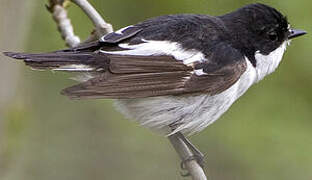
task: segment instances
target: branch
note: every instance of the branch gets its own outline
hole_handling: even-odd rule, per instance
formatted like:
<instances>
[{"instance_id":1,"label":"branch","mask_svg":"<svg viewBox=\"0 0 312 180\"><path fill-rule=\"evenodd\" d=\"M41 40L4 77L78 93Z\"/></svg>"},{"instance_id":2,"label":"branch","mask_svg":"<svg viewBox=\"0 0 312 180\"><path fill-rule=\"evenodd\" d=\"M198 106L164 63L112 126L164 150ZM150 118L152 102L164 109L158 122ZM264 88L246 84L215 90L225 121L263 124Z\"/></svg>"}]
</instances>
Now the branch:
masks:
<instances>
[{"instance_id":1,"label":"branch","mask_svg":"<svg viewBox=\"0 0 312 180\"><path fill-rule=\"evenodd\" d=\"M181 160L183 161L189 158L189 157L193 157L193 153L192 152L184 142L177 134L174 134L168 137L172 145L180 157ZM207 180L206 176L202 168L197 162L195 159L194 160L190 160L183 162L186 169L191 176L193 180Z\"/></svg>"},{"instance_id":2,"label":"branch","mask_svg":"<svg viewBox=\"0 0 312 180\"><path fill-rule=\"evenodd\" d=\"M62 37L65 41L67 46L71 47L75 47L79 45L80 43L80 38L74 34L73 27L70 20L67 15L67 12L65 8L65 0L50 0L48 5L47 8L52 14L52 16L58 27L58 31L60 32Z\"/></svg>"},{"instance_id":3,"label":"branch","mask_svg":"<svg viewBox=\"0 0 312 180\"><path fill-rule=\"evenodd\" d=\"M93 23L96 29L95 28L95 32L97 39L101 37L106 34L113 32L113 30L112 25L107 23L95 9L87 0L70 0L82 9Z\"/></svg>"},{"instance_id":4,"label":"branch","mask_svg":"<svg viewBox=\"0 0 312 180\"><path fill-rule=\"evenodd\" d=\"M73 27L69 18L68 17L67 12L65 8L66 4L69 0L49 0L49 5L47 6L48 10L52 13L53 18L55 21L58 27L59 32L60 32L62 37L65 41L67 46L71 47L75 47L79 45L81 42L80 43L80 38L74 34L74 32ZM95 27L95 30L91 33L90 37L84 42L90 42L98 39L104 35L113 31L112 25L105 22L103 18L100 15L87 0L71 0L74 3L81 8L93 23Z\"/></svg>"}]
</instances>

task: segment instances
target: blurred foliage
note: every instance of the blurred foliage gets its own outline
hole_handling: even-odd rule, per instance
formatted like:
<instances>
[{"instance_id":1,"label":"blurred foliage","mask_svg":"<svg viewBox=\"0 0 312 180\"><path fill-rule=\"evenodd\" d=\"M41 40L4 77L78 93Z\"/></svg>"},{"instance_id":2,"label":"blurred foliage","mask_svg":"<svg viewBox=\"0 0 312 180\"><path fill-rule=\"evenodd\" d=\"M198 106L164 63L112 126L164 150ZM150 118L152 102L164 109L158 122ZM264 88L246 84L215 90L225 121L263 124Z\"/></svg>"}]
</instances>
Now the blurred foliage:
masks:
<instances>
[{"instance_id":1,"label":"blurred foliage","mask_svg":"<svg viewBox=\"0 0 312 180\"><path fill-rule=\"evenodd\" d=\"M3 114L3 119L6 123L8 144L6 161L8 165L6 176L1 178L12 180L20 179L27 180L104 179L183 179L179 174L179 159L166 139L158 136L132 122L125 119L112 107L112 100L72 101L58 94L61 89L75 83L68 79L69 75L64 73L36 72L24 67L21 73L16 96L8 106L8 111ZM278 179L289 180L295 179L312 180L312 97L311 93L312 85L311 36L307 35L292 42L278 70L259 84L254 86L219 120L198 135L192 136L191 140L206 154L206 171L210 179L219 180L274 180ZM166 14L187 13L198 13L214 15L220 15L255 1L245 0L160 0L156 1L136 0L116 0L112 1L98 0L90 0L97 8L107 21L113 24L115 29L141 21L147 18ZM45 0L28 0L37 2L31 7L35 12L30 24L31 30L27 38L26 51L37 52L49 51L64 48L64 43L58 33L49 13L44 8ZM259 1L277 8L287 15L293 26L312 32L312 1L305 0L299 1L283 0L269 1ZM79 9L72 4L68 10L76 31L83 39L87 37L93 28L91 23Z\"/></svg>"}]
</instances>

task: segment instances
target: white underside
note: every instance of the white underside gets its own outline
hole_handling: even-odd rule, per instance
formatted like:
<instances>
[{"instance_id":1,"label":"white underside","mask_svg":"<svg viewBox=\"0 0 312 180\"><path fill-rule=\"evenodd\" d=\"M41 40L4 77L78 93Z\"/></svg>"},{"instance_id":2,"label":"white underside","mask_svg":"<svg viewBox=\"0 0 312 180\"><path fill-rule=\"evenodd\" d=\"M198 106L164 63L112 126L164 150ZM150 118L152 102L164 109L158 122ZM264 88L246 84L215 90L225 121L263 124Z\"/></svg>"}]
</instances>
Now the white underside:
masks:
<instances>
[{"instance_id":1,"label":"white underside","mask_svg":"<svg viewBox=\"0 0 312 180\"><path fill-rule=\"evenodd\" d=\"M118 100L116 102L117 108L130 119L134 119L144 126L151 129L156 132L167 135L180 131L186 134L192 134L200 131L216 120L242 95L256 80L256 70L246 58L248 66L246 71L237 82L225 91L217 95L212 96L206 95L180 96L178 97L174 96L170 96L147 98L138 99ZM172 132L168 125L175 124L177 129L173 132Z\"/></svg>"},{"instance_id":2,"label":"white underside","mask_svg":"<svg viewBox=\"0 0 312 180\"><path fill-rule=\"evenodd\" d=\"M200 131L218 119L240 96L244 94L251 85L259 81L276 69L282 58L287 43L285 42L277 49L268 55L263 55L258 52L255 56L257 61L257 68L253 67L249 60L245 58L247 64L247 68L238 81L228 89L221 93L213 96L202 94L203 95L183 96L168 96L136 99L116 100L116 106L125 116L138 122L143 126L153 130L164 135L169 135L179 131L186 134L192 134ZM172 132L170 127L173 123L176 129ZM189 62L194 62L193 60L189 61L185 59L182 61L186 64ZM204 75L199 72L199 75ZM131 50L127 52L130 53Z\"/></svg>"}]
</instances>

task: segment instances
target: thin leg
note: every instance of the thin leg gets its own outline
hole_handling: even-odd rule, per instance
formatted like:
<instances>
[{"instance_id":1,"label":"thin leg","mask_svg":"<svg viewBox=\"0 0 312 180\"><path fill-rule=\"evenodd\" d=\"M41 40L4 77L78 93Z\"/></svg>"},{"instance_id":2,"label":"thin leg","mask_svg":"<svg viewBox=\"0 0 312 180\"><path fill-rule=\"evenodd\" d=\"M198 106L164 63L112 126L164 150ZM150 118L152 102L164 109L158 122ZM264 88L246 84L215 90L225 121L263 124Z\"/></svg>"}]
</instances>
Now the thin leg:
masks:
<instances>
[{"instance_id":1,"label":"thin leg","mask_svg":"<svg viewBox=\"0 0 312 180\"><path fill-rule=\"evenodd\" d=\"M199 149L194 146L181 132L178 132L172 135L173 136L177 136L177 138L181 139L191 151L192 152L194 156L193 158L195 157L199 164L203 167L204 163L204 154L199 151ZM170 127L173 132L179 124L175 123L172 124L168 126Z\"/></svg>"},{"instance_id":2,"label":"thin leg","mask_svg":"<svg viewBox=\"0 0 312 180\"><path fill-rule=\"evenodd\" d=\"M176 133L187 146L192 152L193 153L193 157L189 157L192 159L195 159L199 164L202 168L203 167L205 162L204 161L204 154L198 150L199 149L195 147L182 133L178 132L179 133ZM182 164L183 166L183 161Z\"/></svg>"},{"instance_id":3,"label":"thin leg","mask_svg":"<svg viewBox=\"0 0 312 180\"><path fill-rule=\"evenodd\" d=\"M198 160L197 156L196 158L190 147L188 146L183 137L183 134L179 133L178 135L177 133L168 137L171 143L178 154L182 160L182 169L186 170L189 172L183 175L184 176L188 176L188 175L192 176L193 179L200 180L207 180L206 176L200 164L199 166Z\"/></svg>"}]
</instances>

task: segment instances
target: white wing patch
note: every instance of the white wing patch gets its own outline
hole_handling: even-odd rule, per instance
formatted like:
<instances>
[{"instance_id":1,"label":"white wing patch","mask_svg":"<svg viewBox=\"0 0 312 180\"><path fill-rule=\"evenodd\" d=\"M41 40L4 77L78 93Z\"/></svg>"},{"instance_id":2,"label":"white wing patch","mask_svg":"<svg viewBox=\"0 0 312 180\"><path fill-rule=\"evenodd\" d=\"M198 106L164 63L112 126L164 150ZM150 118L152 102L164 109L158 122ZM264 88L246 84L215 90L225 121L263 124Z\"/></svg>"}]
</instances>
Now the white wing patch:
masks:
<instances>
[{"instance_id":1,"label":"white wing patch","mask_svg":"<svg viewBox=\"0 0 312 180\"><path fill-rule=\"evenodd\" d=\"M123 32L127 29L135 26L131 25L126 27L125 27L118 30L112 33L115 33L113 34L123 35ZM101 43L102 42L105 42L106 41L105 37L106 39L106 35L104 35L104 36L100 38ZM107 35L109 35L108 33Z\"/></svg>"},{"instance_id":2,"label":"white wing patch","mask_svg":"<svg viewBox=\"0 0 312 180\"><path fill-rule=\"evenodd\" d=\"M100 51L103 53L110 54L127 55L132 56L130 55L143 56L149 56L166 55L173 56L176 60L183 61L183 65L184 64L188 66L193 66L193 63L198 62L202 62L207 61L204 54L196 50L184 50L181 46L181 45L175 42L163 41L149 40L141 39L144 43L132 45L130 45L126 43L119 44L119 48L120 47L128 50L116 51ZM203 69L193 71L197 75L204 75Z\"/></svg>"},{"instance_id":3,"label":"white wing patch","mask_svg":"<svg viewBox=\"0 0 312 180\"><path fill-rule=\"evenodd\" d=\"M118 30L114 32L114 33L122 35L124 30L128 29L129 28L133 27L133 25L131 25L126 27L125 27Z\"/></svg>"}]
</instances>

